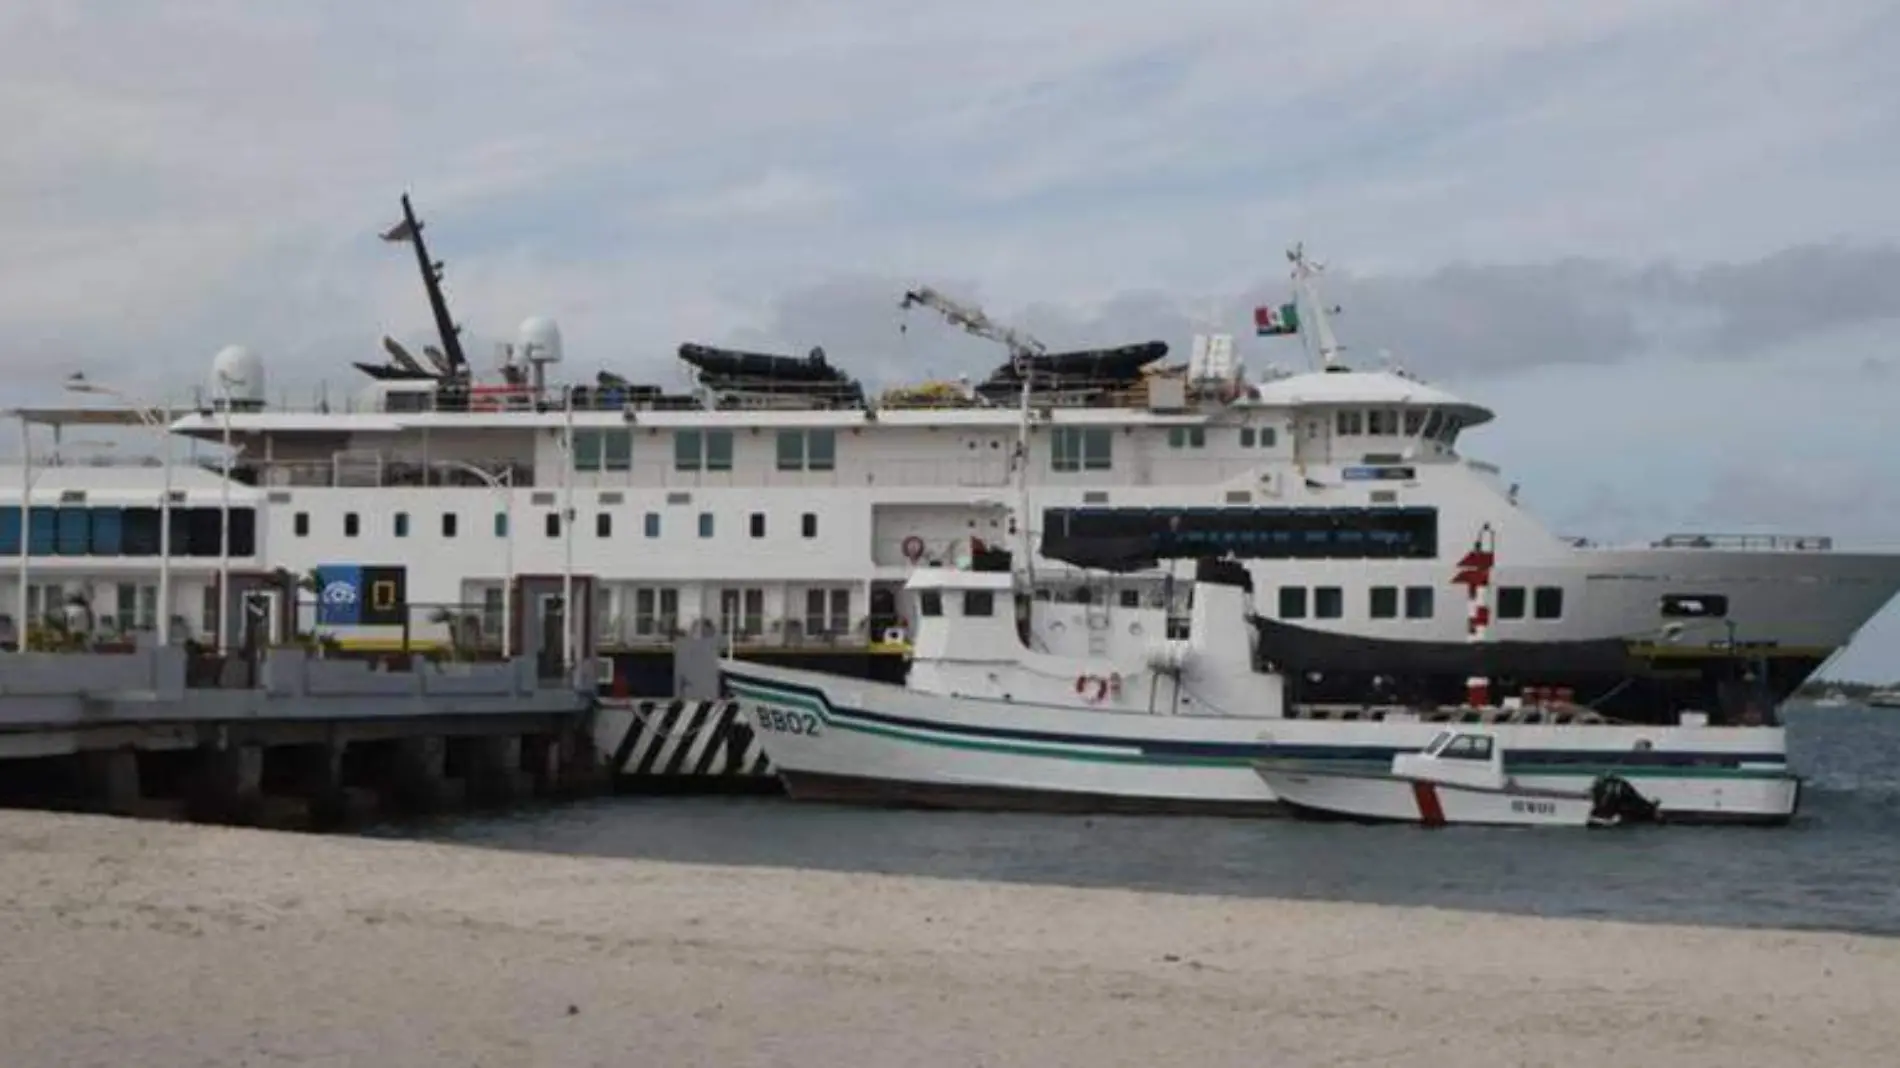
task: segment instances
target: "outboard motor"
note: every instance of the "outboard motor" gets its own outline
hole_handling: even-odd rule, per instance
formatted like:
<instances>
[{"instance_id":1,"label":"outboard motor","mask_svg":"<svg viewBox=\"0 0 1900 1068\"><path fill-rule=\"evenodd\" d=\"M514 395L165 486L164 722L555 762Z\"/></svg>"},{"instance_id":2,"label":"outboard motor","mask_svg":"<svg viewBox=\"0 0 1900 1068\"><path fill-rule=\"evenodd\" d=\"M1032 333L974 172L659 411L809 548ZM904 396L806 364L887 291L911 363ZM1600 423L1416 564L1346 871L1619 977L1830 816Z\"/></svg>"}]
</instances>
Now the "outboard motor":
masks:
<instances>
[{"instance_id":1,"label":"outboard motor","mask_svg":"<svg viewBox=\"0 0 1900 1068\"><path fill-rule=\"evenodd\" d=\"M1659 806L1639 793L1627 780L1615 775L1606 774L1598 777L1591 785L1591 810L1589 820L1591 826L1620 826L1626 824L1660 822Z\"/></svg>"}]
</instances>

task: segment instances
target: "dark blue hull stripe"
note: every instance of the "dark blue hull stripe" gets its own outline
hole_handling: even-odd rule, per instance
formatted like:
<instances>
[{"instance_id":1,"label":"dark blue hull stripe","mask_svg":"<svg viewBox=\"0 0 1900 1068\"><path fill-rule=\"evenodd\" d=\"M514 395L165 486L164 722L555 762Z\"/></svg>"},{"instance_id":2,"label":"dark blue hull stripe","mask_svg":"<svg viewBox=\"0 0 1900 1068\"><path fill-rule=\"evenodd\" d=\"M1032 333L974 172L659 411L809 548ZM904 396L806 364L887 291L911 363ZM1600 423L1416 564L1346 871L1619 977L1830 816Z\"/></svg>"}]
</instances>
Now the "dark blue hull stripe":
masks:
<instances>
[{"instance_id":1,"label":"dark blue hull stripe","mask_svg":"<svg viewBox=\"0 0 1900 1068\"><path fill-rule=\"evenodd\" d=\"M1159 758L1248 761L1265 757L1348 761L1389 762L1394 754L1416 751L1416 747L1400 746L1201 742L1089 735L930 721L837 706L818 688L722 669L722 676L748 686L797 694L846 719L901 729L928 731L983 740L1128 748ZM1506 764L1513 767L1561 765L1643 767L1735 767L1743 765L1785 765L1785 752L1705 752L1620 749L1574 750L1511 749L1506 751Z\"/></svg>"}]
</instances>

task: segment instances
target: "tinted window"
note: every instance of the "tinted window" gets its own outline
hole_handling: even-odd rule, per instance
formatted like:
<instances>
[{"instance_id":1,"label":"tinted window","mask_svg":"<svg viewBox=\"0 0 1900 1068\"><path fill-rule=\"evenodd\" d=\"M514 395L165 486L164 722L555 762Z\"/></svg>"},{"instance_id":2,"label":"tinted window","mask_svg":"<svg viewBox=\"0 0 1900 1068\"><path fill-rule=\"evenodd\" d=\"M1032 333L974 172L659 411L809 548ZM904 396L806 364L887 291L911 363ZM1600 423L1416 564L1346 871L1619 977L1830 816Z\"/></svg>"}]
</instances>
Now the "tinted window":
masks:
<instances>
[{"instance_id":1,"label":"tinted window","mask_svg":"<svg viewBox=\"0 0 1900 1068\"><path fill-rule=\"evenodd\" d=\"M1501 587L1497 589L1496 616L1500 619L1520 619L1524 617L1526 608L1526 591L1521 587Z\"/></svg>"},{"instance_id":2,"label":"tinted window","mask_svg":"<svg viewBox=\"0 0 1900 1068\"><path fill-rule=\"evenodd\" d=\"M1305 619L1307 606L1307 591L1305 587L1291 586L1282 586L1279 591L1278 599L1279 617L1283 619Z\"/></svg>"},{"instance_id":3,"label":"tinted window","mask_svg":"<svg viewBox=\"0 0 1900 1068\"><path fill-rule=\"evenodd\" d=\"M1396 587L1372 587L1369 592L1369 616L1374 619L1389 619L1396 618L1398 614L1399 595Z\"/></svg>"},{"instance_id":4,"label":"tinted window","mask_svg":"<svg viewBox=\"0 0 1900 1068\"><path fill-rule=\"evenodd\" d=\"M1563 591L1561 587L1539 587L1535 589L1533 600L1533 614L1535 618L1547 620L1560 618L1563 613Z\"/></svg>"},{"instance_id":5,"label":"tinted window","mask_svg":"<svg viewBox=\"0 0 1900 1068\"><path fill-rule=\"evenodd\" d=\"M1315 618L1328 619L1335 619L1343 617L1343 590L1339 587L1319 587L1314 590L1313 606Z\"/></svg>"}]
</instances>

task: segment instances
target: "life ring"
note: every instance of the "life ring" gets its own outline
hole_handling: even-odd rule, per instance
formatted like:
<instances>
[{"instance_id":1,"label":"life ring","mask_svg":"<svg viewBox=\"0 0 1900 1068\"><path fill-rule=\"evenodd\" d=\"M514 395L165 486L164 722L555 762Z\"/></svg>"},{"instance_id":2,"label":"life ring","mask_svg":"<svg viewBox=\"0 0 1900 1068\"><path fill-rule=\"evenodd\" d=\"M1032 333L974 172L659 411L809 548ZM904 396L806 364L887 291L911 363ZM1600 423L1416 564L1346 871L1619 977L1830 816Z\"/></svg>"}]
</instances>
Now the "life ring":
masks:
<instances>
[{"instance_id":1,"label":"life ring","mask_svg":"<svg viewBox=\"0 0 1900 1068\"><path fill-rule=\"evenodd\" d=\"M1095 675L1078 675L1075 682L1075 691L1087 702L1091 704L1100 702L1107 695L1110 685L1109 680Z\"/></svg>"},{"instance_id":2,"label":"life ring","mask_svg":"<svg viewBox=\"0 0 1900 1068\"><path fill-rule=\"evenodd\" d=\"M921 537L912 535L905 538L902 544L902 551L907 560L914 563L921 558L926 548L925 543Z\"/></svg>"}]
</instances>

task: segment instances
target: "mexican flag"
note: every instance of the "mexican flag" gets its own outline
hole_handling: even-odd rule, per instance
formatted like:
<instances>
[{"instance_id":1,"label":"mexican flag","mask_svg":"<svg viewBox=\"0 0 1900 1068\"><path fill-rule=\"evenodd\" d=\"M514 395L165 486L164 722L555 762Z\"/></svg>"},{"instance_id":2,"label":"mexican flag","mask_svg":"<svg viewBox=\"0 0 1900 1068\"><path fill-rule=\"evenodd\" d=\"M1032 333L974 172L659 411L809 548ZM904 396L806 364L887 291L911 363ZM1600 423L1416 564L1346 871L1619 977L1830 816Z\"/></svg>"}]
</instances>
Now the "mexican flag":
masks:
<instances>
[{"instance_id":1,"label":"mexican flag","mask_svg":"<svg viewBox=\"0 0 1900 1068\"><path fill-rule=\"evenodd\" d=\"M1298 333L1298 318L1296 304L1286 303L1275 307L1262 305L1257 307L1254 312L1256 336L1278 336Z\"/></svg>"}]
</instances>

